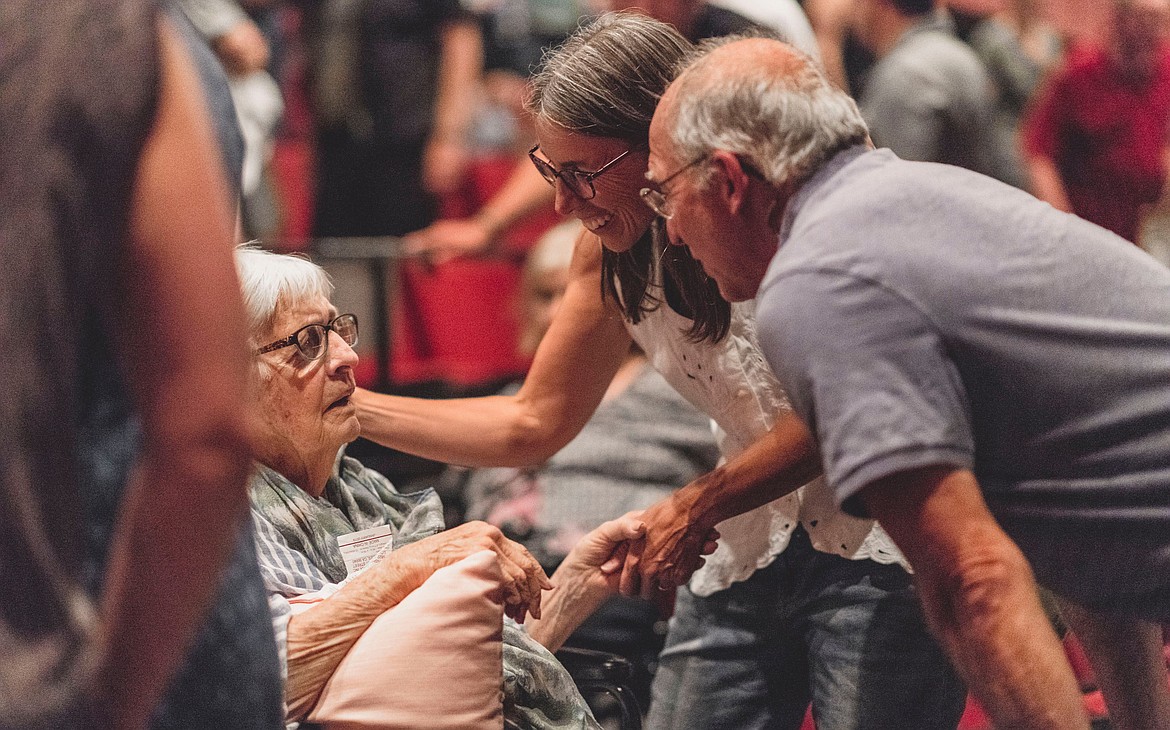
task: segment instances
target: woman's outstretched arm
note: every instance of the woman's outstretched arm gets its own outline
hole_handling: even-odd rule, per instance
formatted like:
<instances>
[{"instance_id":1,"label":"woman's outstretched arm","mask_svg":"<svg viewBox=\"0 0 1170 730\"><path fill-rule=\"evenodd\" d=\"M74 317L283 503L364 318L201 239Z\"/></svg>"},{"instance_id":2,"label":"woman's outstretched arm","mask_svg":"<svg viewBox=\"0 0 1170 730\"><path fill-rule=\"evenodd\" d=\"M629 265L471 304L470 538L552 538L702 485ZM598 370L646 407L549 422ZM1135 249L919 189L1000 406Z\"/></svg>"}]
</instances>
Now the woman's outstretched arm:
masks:
<instances>
[{"instance_id":1,"label":"woman's outstretched arm","mask_svg":"<svg viewBox=\"0 0 1170 730\"><path fill-rule=\"evenodd\" d=\"M543 462L567 443L579 432L597 407L632 342L615 305L602 301L600 284L601 268L600 241L582 229L570 269L570 280L561 304L539 348L524 384L516 395L437 400L392 396L359 390L354 397L365 437L389 447L439 461L470 466L521 466Z\"/></svg>"}]
</instances>

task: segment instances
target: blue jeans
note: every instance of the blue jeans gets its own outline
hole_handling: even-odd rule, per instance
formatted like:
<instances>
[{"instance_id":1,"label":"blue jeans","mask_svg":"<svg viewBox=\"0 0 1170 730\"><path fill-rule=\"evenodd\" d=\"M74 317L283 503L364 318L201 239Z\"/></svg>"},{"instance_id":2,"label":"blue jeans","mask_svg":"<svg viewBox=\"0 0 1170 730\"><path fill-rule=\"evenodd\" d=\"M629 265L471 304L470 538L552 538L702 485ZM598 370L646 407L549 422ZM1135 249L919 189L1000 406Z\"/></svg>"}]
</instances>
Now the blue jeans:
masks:
<instances>
[{"instance_id":1,"label":"blue jeans","mask_svg":"<svg viewBox=\"0 0 1170 730\"><path fill-rule=\"evenodd\" d=\"M780 729L799 728L810 700L818 730L874 729L897 730L955 728L965 705L966 689L926 627L910 577L898 565L882 565L866 560L854 561L814 550L804 529L797 529L788 548L773 563L746 580L705 598L681 588L653 686L648 726L652 730Z\"/></svg>"}]
</instances>

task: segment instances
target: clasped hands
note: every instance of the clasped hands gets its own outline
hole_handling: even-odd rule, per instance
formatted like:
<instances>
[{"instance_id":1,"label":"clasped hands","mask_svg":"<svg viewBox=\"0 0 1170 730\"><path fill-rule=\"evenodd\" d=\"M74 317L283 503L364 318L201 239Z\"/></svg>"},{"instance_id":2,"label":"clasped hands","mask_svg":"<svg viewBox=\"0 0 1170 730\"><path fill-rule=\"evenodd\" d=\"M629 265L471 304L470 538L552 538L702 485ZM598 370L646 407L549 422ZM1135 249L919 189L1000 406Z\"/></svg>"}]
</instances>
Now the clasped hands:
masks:
<instances>
[{"instance_id":1,"label":"clasped hands","mask_svg":"<svg viewBox=\"0 0 1170 730\"><path fill-rule=\"evenodd\" d=\"M617 588L625 596L639 595L646 599L655 600L660 592L671 591L687 582L693 573L705 564L704 556L709 555L716 550L719 533L713 526L692 519L677 492L674 497L666 498L637 515L645 526L644 534L638 539L628 541L617 547L612 557L601 569L618 575Z\"/></svg>"},{"instance_id":2,"label":"clasped hands","mask_svg":"<svg viewBox=\"0 0 1170 730\"><path fill-rule=\"evenodd\" d=\"M572 593L640 595L649 599L685 583L715 549L718 532L712 528L689 520L685 510L677 501L668 498L643 511L629 513L603 524L582 538L565 559L554 576L557 586ZM521 545L505 537L498 528L482 522L470 522L427 538L394 552L395 562L415 577L407 583L421 583L435 571L482 550L490 550L496 554L503 574L500 596L506 614L521 624L528 614L540 619L542 591L552 589L553 585L535 558Z\"/></svg>"}]
</instances>

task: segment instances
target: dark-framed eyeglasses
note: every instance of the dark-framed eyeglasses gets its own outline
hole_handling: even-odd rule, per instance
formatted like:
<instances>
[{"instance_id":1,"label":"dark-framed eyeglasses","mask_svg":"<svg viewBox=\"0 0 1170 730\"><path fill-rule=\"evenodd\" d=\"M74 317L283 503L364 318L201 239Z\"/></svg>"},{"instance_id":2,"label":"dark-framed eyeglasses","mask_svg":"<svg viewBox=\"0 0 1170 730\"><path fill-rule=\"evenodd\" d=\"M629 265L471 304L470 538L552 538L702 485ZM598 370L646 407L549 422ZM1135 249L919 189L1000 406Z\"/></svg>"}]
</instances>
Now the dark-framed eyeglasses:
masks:
<instances>
[{"instance_id":1,"label":"dark-framed eyeglasses","mask_svg":"<svg viewBox=\"0 0 1170 730\"><path fill-rule=\"evenodd\" d=\"M535 154L539 147L537 143L528 152L529 158L543 178L554 187L558 178L575 195L580 198L586 200L592 199L597 194L593 181L628 155L632 151L628 149L595 171L585 171L574 169L566 169L558 170L552 166L550 162L539 157Z\"/></svg>"},{"instance_id":2,"label":"dark-framed eyeglasses","mask_svg":"<svg viewBox=\"0 0 1170 730\"><path fill-rule=\"evenodd\" d=\"M254 353L258 355L295 345L302 356L311 361L316 360L325 355L328 349L329 331L336 332L348 346L353 347L358 343L358 321L355 314L346 313L339 315L326 324L310 324L300 328L287 337L259 348Z\"/></svg>"},{"instance_id":3,"label":"dark-framed eyeglasses","mask_svg":"<svg viewBox=\"0 0 1170 730\"><path fill-rule=\"evenodd\" d=\"M672 218L673 212L665 187L669 182L691 168L708 159L710 153L705 153L668 175L662 180L655 183L655 187L643 187L639 192L642 199L649 208L662 218L668 220Z\"/></svg>"}]
</instances>

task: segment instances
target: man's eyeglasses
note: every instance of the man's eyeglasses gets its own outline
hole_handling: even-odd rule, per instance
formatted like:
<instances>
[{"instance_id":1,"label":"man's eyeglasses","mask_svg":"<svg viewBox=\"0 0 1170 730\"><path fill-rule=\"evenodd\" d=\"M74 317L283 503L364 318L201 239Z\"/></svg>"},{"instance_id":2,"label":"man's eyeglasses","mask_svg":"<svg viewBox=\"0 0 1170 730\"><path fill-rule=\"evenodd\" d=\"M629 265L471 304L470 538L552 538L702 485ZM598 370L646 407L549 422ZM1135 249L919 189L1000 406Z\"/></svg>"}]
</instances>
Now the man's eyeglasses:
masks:
<instances>
[{"instance_id":1,"label":"man's eyeglasses","mask_svg":"<svg viewBox=\"0 0 1170 730\"><path fill-rule=\"evenodd\" d=\"M262 354L295 345L302 356L311 361L321 358L327 351L330 331L336 332L349 347L356 346L358 339L358 322L355 314L340 314L327 324L310 324L300 328L287 337L257 349L255 354Z\"/></svg>"},{"instance_id":2,"label":"man's eyeglasses","mask_svg":"<svg viewBox=\"0 0 1170 730\"><path fill-rule=\"evenodd\" d=\"M536 156L536 152L539 148L539 144L534 146L529 150L528 155L533 164L544 179L551 185L555 186L558 178L574 195L586 201L596 196L596 190L593 181L629 154L630 150L626 150L597 170L591 172L574 169L567 169L557 170L548 161Z\"/></svg>"},{"instance_id":3,"label":"man's eyeglasses","mask_svg":"<svg viewBox=\"0 0 1170 730\"><path fill-rule=\"evenodd\" d=\"M688 163L656 183L654 187L646 187L641 189L639 193L643 201L661 218L668 220L673 217L673 210L665 190L666 184L689 169L708 159L709 154L705 154Z\"/></svg>"}]
</instances>

